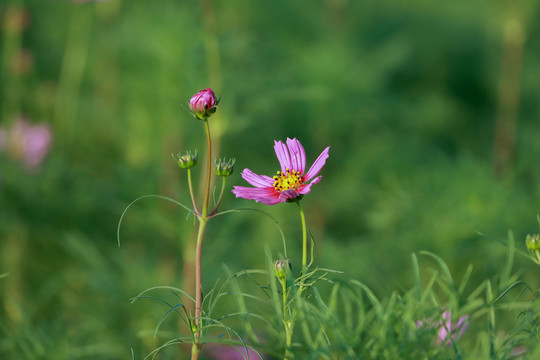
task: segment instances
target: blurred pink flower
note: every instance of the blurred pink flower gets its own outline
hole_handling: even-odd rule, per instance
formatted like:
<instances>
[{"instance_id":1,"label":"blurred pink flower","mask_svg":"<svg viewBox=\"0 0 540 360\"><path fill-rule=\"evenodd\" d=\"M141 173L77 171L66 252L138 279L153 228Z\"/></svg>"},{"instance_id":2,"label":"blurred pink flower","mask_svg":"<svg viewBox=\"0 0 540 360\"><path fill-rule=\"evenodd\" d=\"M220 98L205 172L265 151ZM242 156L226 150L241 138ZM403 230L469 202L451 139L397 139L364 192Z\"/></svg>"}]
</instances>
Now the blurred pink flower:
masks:
<instances>
[{"instance_id":1,"label":"blurred pink flower","mask_svg":"<svg viewBox=\"0 0 540 360\"><path fill-rule=\"evenodd\" d=\"M239 346L235 347L216 343L212 343L205 346L205 353L210 356L215 360L247 360L249 355L249 360L258 360L263 359L256 351L250 348L245 349L243 346Z\"/></svg>"},{"instance_id":2,"label":"blurred pink flower","mask_svg":"<svg viewBox=\"0 0 540 360\"><path fill-rule=\"evenodd\" d=\"M461 316L454 325L452 322L452 311L444 311L442 315L442 319L431 325L429 320L426 325L424 321L417 321L417 327L421 327L426 326L438 328L436 344L440 345L444 343L444 344L448 346L454 341L458 340L462 335L468 327L470 323L468 315Z\"/></svg>"},{"instance_id":3,"label":"blurred pink flower","mask_svg":"<svg viewBox=\"0 0 540 360\"><path fill-rule=\"evenodd\" d=\"M37 168L49 151L52 140L52 133L49 127L45 124L31 125L26 119L19 119L13 125L10 130L0 129L0 150L5 149L10 156L18 160L31 170Z\"/></svg>"},{"instance_id":4,"label":"blurred pink flower","mask_svg":"<svg viewBox=\"0 0 540 360\"><path fill-rule=\"evenodd\" d=\"M273 178L265 175L258 175L246 168L241 174L244 179L254 187L235 186L232 191L237 197L254 200L269 205L273 205L283 202L294 200L305 194L309 193L313 184L317 184L321 180L322 176L315 177L325 165L326 160L329 156L329 146L324 150L315 161L309 170L305 174L306 160L304 148L296 138L293 139L287 138L286 145L280 141L275 141L274 149L281 168Z\"/></svg>"}]
</instances>

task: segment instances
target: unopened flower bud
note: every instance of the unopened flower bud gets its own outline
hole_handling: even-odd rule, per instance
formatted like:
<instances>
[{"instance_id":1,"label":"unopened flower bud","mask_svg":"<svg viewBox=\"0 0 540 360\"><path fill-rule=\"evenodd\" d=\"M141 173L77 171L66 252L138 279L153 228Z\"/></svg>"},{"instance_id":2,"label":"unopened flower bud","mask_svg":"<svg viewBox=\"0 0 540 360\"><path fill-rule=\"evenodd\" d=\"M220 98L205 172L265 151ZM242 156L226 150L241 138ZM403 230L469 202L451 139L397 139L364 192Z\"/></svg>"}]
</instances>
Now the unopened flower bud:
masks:
<instances>
[{"instance_id":1,"label":"unopened flower bud","mask_svg":"<svg viewBox=\"0 0 540 360\"><path fill-rule=\"evenodd\" d=\"M526 245L529 250L535 251L540 250L540 235L538 234L534 234L532 235L527 235L526 240Z\"/></svg>"},{"instance_id":2,"label":"unopened flower bud","mask_svg":"<svg viewBox=\"0 0 540 360\"><path fill-rule=\"evenodd\" d=\"M198 93L192 96L189 103L189 107L192 112L196 118L203 120L208 118L216 112L219 101L216 97L213 91L209 88L205 89L198 92Z\"/></svg>"},{"instance_id":3,"label":"unopened flower bud","mask_svg":"<svg viewBox=\"0 0 540 360\"><path fill-rule=\"evenodd\" d=\"M287 272L291 266L288 260L276 260L274 263L274 274L277 278L281 279L285 279L287 275Z\"/></svg>"},{"instance_id":4,"label":"unopened flower bud","mask_svg":"<svg viewBox=\"0 0 540 360\"><path fill-rule=\"evenodd\" d=\"M214 166L215 174L219 176L230 176L233 172L235 162L234 158L228 160L219 158L221 159L218 160L217 158L214 162Z\"/></svg>"},{"instance_id":5,"label":"unopened flower bud","mask_svg":"<svg viewBox=\"0 0 540 360\"><path fill-rule=\"evenodd\" d=\"M189 150L186 154L182 155L180 153L176 156L178 157L173 157L177 163L180 168L188 169L196 165L198 160L198 154L196 150L193 155Z\"/></svg>"}]
</instances>

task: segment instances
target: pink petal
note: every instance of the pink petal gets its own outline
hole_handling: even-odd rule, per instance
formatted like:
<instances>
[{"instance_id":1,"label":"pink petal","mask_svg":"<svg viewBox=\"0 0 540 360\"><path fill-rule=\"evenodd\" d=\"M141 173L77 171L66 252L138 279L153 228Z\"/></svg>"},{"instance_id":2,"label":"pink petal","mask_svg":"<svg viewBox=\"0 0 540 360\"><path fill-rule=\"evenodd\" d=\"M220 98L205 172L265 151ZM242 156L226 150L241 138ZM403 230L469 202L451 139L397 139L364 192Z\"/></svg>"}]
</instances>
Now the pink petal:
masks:
<instances>
[{"instance_id":1,"label":"pink petal","mask_svg":"<svg viewBox=\"0 0 540 360\"><path fill-rule=\"evenodd\" d=\"M273 187L261 188L252 188L240 186L234 186L232 192L238 197L246 199L253 200L260 202L267 205L274 205L280 202L277 191Z\"/></svg>"},{"instance_id":2,"label":"pink petal","mask_svg":"<svg viewBox=\"0 0 540 360\"><path fill-rule=\"evenodd\" d=\"M48 152L52 138L51 132L47 126L43 125L38 125L36 126L32 126L28 128L25 134L24 143L24 158L27 165L32 166L36 166L40 164Z\"/></svg>"},{"instance_id":3,"label":"pink petal","mask_svg":"<svg viewBox=\"0 0 540 360\"><path fill-rule=\"evenodd\" d=\"M304 173L305 169L306 160L305 153L304 149L300 142L295 138L293 139L287 138L287 145L290 155L291 164L293 169L299 171L301 175Z\"/></svg>"},{"instance_id":4,"label":"pink petal","mask_svg":"<svg viewBox=\"0 0 540 360\"><path fill-rule=\"evenodd\" d=\"M279 196L279 200L281 200L281 202L286 202L287 199L293 199L299 196L299 195L295 190L291 189L283 191L282 191Z\"/></svg>"},{"instance_id":5,"label":"pink petal","mask_svg":"<svg viewBox=\"0 0 540 360\"><path fill-rule=\"evenodd\" d=\"M250 184L257 187L272 187L275 180L268 176L264 175L259 175L246 168L246 169L243 170L242 174L241 174L244 179Z\"/></svg>"},{"instance_id":6,"label":"pink petal","mask_svg":"<svg viewBox=\"0 0 540 360\"><path fill-rule=\"evenodd\" d=\"M456 330L460 330L459 331L457 334L457 338L459 339L468 327L469 325L469 316L465 315L461 317L460 317L457 324L456 325Z\"/></svg>"},{"instance_id":7,"label":"pink petal","mask_svg":"<svg viewBox=\"0 0 540 360\"><path fill-rule=\"evenodd\" d=\"M212 359L219 360L242 360L249 359L253 360L262 358L256 351L250 348L245 349L245 348L240 346L236 347L215 343L211 343L206 346L204 351L211 355Z\"/></svg>"},{"instance_id":8,"label":"pink petal","mask_svg":"<svg viewBox=\"0 0 540 360\"><path fill-rule=\"evenodd\" d=\"M300 194L306 194L310 192L311 190L311 186L318 183L322 178L322 176L317 176L319 177L314 178L312 182L308 184L301 185L298 192Z\"/></svg>"},{"instance_id":9,"label":"pink petal","mask_svg":"<svg viewBox=\"0 0 540 360\"><path fill-rule=\"evenodd\" d=\"M325 164L326 160L329 156L329 148L331 147L327 147L319 156L315 161L309 170L304 177L306 182L318 174Z\"/></svg>"},{"instance_id":10,"label":"pink petal","mask_svg":"<svg viewBox=\"0 0 540 360\"><path fill-rule=\"evenodd\" d=\"M445 311L442 315L444 322L439 322L438 321L437 326L441 326L438 332L438 336L437 343L441 344L447 340L448 334L452 332L452 324L451 320L452 312L450 311Z\"/></svg>"},{"instance_id":11,"label":"pink petal","mask_svg":"<svg viewBox=\"0 0 540 360\"><path fill-rule=\"evenodd\" d=\"M284 143L280 141L275 141L274 149L279 162L281 167L281 172L285 172L287 168L291 169L293 167L292 166L288 149Z\"/></svg>"}]
</instances>

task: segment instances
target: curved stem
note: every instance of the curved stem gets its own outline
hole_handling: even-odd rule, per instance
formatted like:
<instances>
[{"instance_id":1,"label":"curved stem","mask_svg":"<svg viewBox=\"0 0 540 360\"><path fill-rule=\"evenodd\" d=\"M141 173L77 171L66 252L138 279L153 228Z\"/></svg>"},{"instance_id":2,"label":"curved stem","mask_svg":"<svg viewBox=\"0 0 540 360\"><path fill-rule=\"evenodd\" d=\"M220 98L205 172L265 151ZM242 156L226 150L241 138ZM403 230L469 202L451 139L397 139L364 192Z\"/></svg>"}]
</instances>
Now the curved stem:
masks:
<instances>
[{"instance_id":1,"label":"curved stem","mask_svg":"<svg viewBox=\"0 0 540 360\"><path fill-rule=\"evenodd\" d=\"M211 157L212 159L211 149L212 151L210 132L208 121L206 118L204 121L205 125L207 142L207 170L206 185L204 201L201 217L202 219L206 219L208 212L208 204L210 192L211 174L212 166Z\"/></svg>"},{"instance_id":2,"label":"curved stem","mask_svg":"<svg viewBox=\"0 0 540 360\"><path fill-rule=\"evenodd\" d=\"M193 190L191 174L191 170L189 167L187 170L188 184L191 198L194 209L195 214L197 214L198 216L199 212L196 203Z\"/></svg>"},{"instance_id":3,"label":"curved stem","mask_svg":"<svg viewBox=\"0 0 540 360\"><path fill-rule=\"evenodd\" d=\"M302 273L304 276L307 272L307 231L305 217L303 209L299 200L297 203L299 209L301 221L302 223L302 232L303 236L302 241Z\"/></svg>"},{"instance_id":4,"label":"curved stem","mask_svg":"<svg viewBox=\"0 0 540 360\"><path fill-rule=\"evenodd\" d=\"M215 215L217 211L223 196L226 182L226 177L224 176L222 176L222 186L219 197L214 208L210 214L209 216L211 216Z\"/></svg>"}]
</instances>

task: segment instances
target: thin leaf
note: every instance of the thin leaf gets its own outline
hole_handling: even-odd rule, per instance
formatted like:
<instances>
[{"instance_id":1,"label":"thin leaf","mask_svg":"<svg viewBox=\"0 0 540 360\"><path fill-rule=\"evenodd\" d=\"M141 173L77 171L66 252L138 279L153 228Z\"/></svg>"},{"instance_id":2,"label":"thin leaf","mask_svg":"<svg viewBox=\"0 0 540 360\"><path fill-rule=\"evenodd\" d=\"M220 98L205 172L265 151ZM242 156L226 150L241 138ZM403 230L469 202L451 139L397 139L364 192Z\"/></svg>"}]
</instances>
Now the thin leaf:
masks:
<instances>
[{"instance_id":1,"label":"thin leaf","mask_svg":"<svg viewBox=\"0 0 540 360\"><path fill-rule=\"evenodd\" d=\"M282 239L285 258L288 258L287 253L286 246L286 242L284 233L279 223L273 216L266 212L258 209L250 208L239 208L237 209L233 209L217 213L212 216L218 216L226 214L231 213L246 211L252 211L257 212L266 216L272 220L273 222L277 227L280 233Z\"/></svg>"},{"instance_id":2,"label":"thin leaf","mask_svg":"<svg viewBox=\"0 0 540 360\"><path fill-rule=\"evenodd\" d=\"M153 194L149 194L151 195L144 195L134 200L125 208L120 217L117 228L117 238L119 248L120 246L120 230L123 220L124 217L127 212L134 204L140 200L147 198L156 198L166 200L176 204L182 207L190 213L194 211L185 205L171 198L165 196Z\"/></svg>"}]
</instances>

